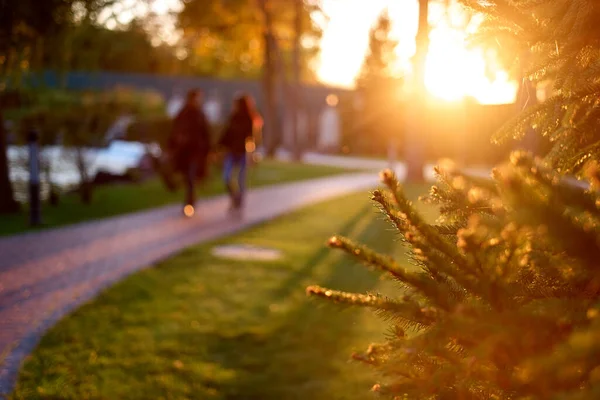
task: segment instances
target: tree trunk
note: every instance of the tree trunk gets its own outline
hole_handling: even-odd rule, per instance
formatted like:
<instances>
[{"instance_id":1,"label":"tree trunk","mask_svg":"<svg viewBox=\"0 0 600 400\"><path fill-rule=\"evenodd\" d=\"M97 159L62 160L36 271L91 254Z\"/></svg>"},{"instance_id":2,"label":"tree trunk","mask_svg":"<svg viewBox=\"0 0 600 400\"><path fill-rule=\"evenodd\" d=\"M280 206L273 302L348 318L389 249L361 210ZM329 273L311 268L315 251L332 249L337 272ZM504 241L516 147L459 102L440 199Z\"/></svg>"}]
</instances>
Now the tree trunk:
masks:
<instances>
[{"instance_id":1,"label":"tree trunk","mask_svg":"<svg viewBox=\"0 0 600 400\"><path fill-rule=\"evenodd\" d=\"M77 146L76 153L76 161L77 167L79 171L80 177L80 183L79 190L81 198L83 204L89 205L92 201L92 183L90 182L89 175L87 169L87 160L85 160L84 151L81 146Z\"/></svg>"},{"instance_id":2,"label":"tree trunk","mask_svg":"<svg viewBox=\"0 0 600 400\"><path fill-rule=\"evenodd\" d=\"M416 52L413 59L415 86L414 98L409 101L406 112L407 120L405 140L407 176L407 182L420 182L424 180L423 170L424 166L424 153L426 129L426 112L425 65L429 44L428 0L419 0L419 18L418 29L416 37Z\"/></svg>"},{"instance_id":3,"label":"tree trunk","mask_svg":"<svg viewBox=\"0 0 600 400\"><path fill-rule=\"evenodd\" d=\"M299 128L300 114L302 102L301 93L301 48L302 22L303 0L292 0L295 4L295 32L293 52L293 84L294 88L293 93L292 133L293 137L293 158L298 161L302 159L302 142L300 136Z\"/></svg>"},{"instance_id":4,"label":"tree trunk","mask_svg":"<svg viewBox=\"0 0 600 400\"><path fill-rule=\"evenodd\" d=\"M8 160L7 153L8 149L7 142L7 133L4 128L4 122L1 107L0 109L0 214L15 213L19 211L19 204L15 201L13 189L10 181Z\"/></svg>"},{"instance_id":5,"label":"tree trunk","mask_svg":"<svg viewBox=\"0 0 600 400\"><path fill-rule=\"evenodd\" d=\"M259 0L259 5L264 18L264 42L263 91L265 103L264 116L264 143L267 157L273 157L279 145L279 136L281 132L278 128L278 124L276 98L276 72L274 58L274 44L272 15L268 7L268 0Z\"/></svg>"}]
</instances>

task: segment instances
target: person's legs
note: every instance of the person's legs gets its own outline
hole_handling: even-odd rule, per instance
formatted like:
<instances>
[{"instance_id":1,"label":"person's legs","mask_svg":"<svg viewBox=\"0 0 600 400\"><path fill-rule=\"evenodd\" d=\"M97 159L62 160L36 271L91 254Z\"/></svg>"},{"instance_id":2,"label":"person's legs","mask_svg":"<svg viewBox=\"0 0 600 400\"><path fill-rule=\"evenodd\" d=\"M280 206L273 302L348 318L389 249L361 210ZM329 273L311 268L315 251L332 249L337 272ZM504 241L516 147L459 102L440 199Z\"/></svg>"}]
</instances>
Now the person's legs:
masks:
<instances>
[{"instance_id":1,"label":"person's legs","mask_svg":"<svg viewBox=\"0 0 600 400\"><path fill-rule=\"evenodd\" d=\"M242 154L237 156L237 163L239 168L238 175L238 187L239 189L237 202L239 208L243 205L246 186L247 172L247 159L246 154Z\"/></svg>"},{"instance_id":2,"label":"person's legs","mask_svg":"<svg viewBox=\"0 0 600 400\"><path fill-rule=\"evenodd\" d=\"M185 205L190 205L193 207L195 204L195 188L196 172L197 164L195 161L191 161L187 169L187 173L185 177L186 185Z\"/></svg>"},{"instance_id":3,"label":"person's legs","mask_svg":"<svg viewBox=\"0 0 600 400\"><path fill-rule=\"evenodd\" d=\"M229 153L225 157L224 161L224 165L223 178L224 182L229 194L233 201L235 194L231 181L232 174L234 166L234 158L233 154Z\"/></svg>"}]
</instances>

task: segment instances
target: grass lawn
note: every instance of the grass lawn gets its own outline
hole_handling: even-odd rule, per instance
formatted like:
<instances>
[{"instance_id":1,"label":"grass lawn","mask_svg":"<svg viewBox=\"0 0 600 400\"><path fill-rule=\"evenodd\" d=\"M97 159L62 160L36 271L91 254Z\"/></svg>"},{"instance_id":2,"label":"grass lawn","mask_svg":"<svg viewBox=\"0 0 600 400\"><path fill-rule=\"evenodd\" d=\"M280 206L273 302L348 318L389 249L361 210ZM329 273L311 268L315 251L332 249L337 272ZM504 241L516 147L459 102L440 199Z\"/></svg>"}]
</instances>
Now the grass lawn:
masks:
<instances>
[{"instance_id":1,"label":"grass lawn","mask_svg":"<svg viewBox=\"0 0 600 400\"><path fill-rule=\"evenodd\" d=\"M367 243L379 250L402 257L404 252L388 225L369 202L367 193L358 193L298 211L216 243L241 243L272 247L284 252L284 260L266 262L230 261L213 257L209 251L215 243L195 246L157 265L133 275L114 286L63 320L47 333L37 348L24 364L12 399L278 399L366 399L376 377L368 366L349 361L352 351L365 350L369 343L382 340L387 326L367 310L345 309L305 296L304 289L308 284L318 284L344 290L393 292L394 284L356 264L343 254L325 248L324 244L331 233L343 234ZM425 189L415 186L411 191L414 197Z\"/></svg>"},{"instance_id":2,"label":"grass lawn","mask_svg":"<svg viewBox=\"0 0 600 400\"><path fill-rule=\"evenodd\" d=\"M54 227L89 220L103 218L183 201L183 188L174 193L167 191L159 179L152 179L137 185L124 185L124 184L100 186L94 191L93 203L89 206L83 205L77 195L67 195L62 197L58 208L45 205L42 212L44 227ZM250 169L249 176L249 188L267 185L321 177L342 173L353 172L335 167L306 165L273 161L264 161ZM14 215L0 215L0 235L6 235L18 233L30 230L26 213ZM199 197L222 194L225 189L220 177L220 171L213 169L211 177L198 192Z\"/></svg>"}]
</instances>

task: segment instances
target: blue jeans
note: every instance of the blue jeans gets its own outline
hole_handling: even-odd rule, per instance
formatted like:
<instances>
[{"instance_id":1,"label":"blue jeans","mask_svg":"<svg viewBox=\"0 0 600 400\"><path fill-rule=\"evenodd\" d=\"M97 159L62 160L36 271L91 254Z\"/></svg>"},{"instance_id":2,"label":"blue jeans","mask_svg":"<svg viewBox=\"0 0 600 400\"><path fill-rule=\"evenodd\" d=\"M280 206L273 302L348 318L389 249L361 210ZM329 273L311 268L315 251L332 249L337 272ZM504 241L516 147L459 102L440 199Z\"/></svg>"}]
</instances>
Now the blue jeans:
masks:
<instances>
[{"instance_id":1,"label":"blue jeans","mask_svg":"<svg viewBox=\"0 0 600 400\"><path fill-rule=\"evenodd\" d=\"M242 154L228 153L225 158L224 163L224 171L223 178L230 195L235 205L241 205L245 191L246 185L246 176L247 164L246 153ZM237 190L235 190L232 181L232 177L234 168L238 168L237 183Z\"/></svg>"},{"instance_id":2,"label":"blue jeans","mask_svg":"<svg viewBox=\"0 0 600 400\"><path fill-rule=\"evenodd\" d=\"M190 163L187 173L184 178L185 178L185 205L190 205L195 206L195 186L197 167L197 162L194 161Z\"/></svg>"}]
</instances>

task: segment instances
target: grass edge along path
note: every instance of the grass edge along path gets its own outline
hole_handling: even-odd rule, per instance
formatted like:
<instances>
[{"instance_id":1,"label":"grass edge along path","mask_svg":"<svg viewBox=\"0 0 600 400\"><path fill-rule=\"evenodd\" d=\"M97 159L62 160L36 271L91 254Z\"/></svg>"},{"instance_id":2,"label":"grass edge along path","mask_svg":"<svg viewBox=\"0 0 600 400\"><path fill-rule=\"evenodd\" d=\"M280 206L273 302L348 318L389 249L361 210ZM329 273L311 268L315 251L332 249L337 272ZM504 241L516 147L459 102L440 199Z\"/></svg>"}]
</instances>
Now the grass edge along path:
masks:
<instances>
[{"instance_id":1,"label":"grass edge along path","mask_svg":"<svg viewBox=\"0 0 600 400\"><path fill-rule=\"evenodd\" d=\"M149 209L183 201L183 187L175 192L168 192L159 178L153 178L147 181L136 184L115 184L99 186L94 190L92 204L86 205L82 204L78 196L74 194L63 195L57 208L44 203L42 210L43 227L37 228L31 228L28 224L27 206L23 205L21 213L12 215L0 215L0 236L10 235L42 229L57 227L87 221L95 220ZM248 176L248 189L271 185L324 177L347 173L356 172L352 170L328 166L320 166L267 160L249 168ZM200 202L204 198L225 193L225 188L221 178L221 170L212 167L210 178L197 189L197 197Z\"/></svg>"},{"instance_id":2,"label":"grass edge along path","mask_svg":"<svg viewBox=\"0 0 600 400\"><path fill-rule=\"evenodd\" d=\"M302 209L216 243L241 243L273 247L285 252L284 260L266 262L221 260L209 254L213 243L194 246L167 260L127 278L61 321L45 335L38 347L24 364L12 399L269 399L362 399L368 397L368 391L375 378L366 366L348 362L351 351L364 349L371 341L381 340L385 325L366 310L341 311L335 306L305 298L305 285L316 283L345 290L379 291L390 285L343 255L325 248L324 243L331 234L344 234L390 253L404 251L387 235L392 235L369 202L367 192L361 192Z\"/></svg>"}]
</instances>

